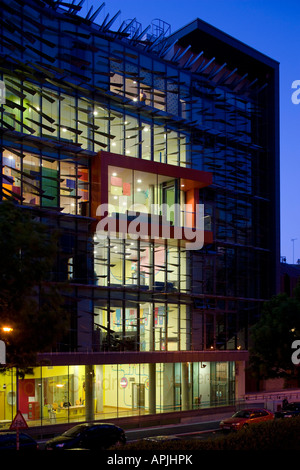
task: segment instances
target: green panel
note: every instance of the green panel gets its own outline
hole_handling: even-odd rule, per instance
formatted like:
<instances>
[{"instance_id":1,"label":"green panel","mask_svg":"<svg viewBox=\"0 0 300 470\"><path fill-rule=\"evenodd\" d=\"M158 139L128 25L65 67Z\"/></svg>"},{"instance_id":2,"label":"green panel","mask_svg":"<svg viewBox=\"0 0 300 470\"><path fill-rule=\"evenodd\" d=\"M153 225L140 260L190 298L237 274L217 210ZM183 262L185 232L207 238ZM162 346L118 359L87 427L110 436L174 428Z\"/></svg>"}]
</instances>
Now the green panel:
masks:
<instances>
[{"instance_id":1,"label":"green panel","mask_svg":"<svg viewBox=\"0 0 300 470\"><path fill-rule=\"evenodd\" d=\"M58 171L44 167L42 167L42 188L43 192L42 201L42 206L47 207L58 207L58 196L59 192L58 175Z\"/></svg>"}]
</instances>

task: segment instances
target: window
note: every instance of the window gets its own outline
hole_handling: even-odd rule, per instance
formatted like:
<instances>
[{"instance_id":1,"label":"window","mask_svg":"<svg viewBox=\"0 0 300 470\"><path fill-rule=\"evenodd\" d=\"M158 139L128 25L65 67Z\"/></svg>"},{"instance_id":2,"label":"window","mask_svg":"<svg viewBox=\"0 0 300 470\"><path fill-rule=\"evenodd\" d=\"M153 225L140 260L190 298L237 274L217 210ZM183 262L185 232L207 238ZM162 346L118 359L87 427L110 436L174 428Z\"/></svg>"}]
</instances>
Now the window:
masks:
<instances>
[{"instance_id":1,"label":"window","mask_svg":"<svg viewBox=\"0 0 300 470\"><path fill-rule=\"evenodd\" d=\"M72 96L63 95L60 104L60 140L68 142L76 142L76 129L75 110L75 98L71 97Z\"/></svg>"},{"instance_id":2,"label":"window","mask_svg":"<svg viewBox=\"0 0 300 470\"><path fill-rule=\"evenodd\" d=\"M2 163L3 167L2 172L3 177L2 184L2 192L4 198L13 196L18 202L28 205L32 205L56 209L60 208L64 212L86 216L89 214L89 173L88 168L78 163L57 160L43 155L38 155L25 152L21 154L19 151L12 149L10 151L4 150L2 158Z\"/></svg>"},{"instance_id":3,"label":"window","mask_svg":"<svg viewBox=\"0 0 300 470\"><path fill-rule=\"evenodd\" d=\"M22 181L24 204L36 205L40 205L40 194L41 196L40 187L40 158L33 155L27 154L23 159L23 164Z\"/></svg>"},{"instance_id":4,"label":"window","mask_svg":"<svg viewBox=\"0 0 300 470\"><path fill-rule=\"evenodd\" d=\"M62 162L60 164L60 176L61 180L60 185L60 206L62 207L62 211L72 214L76 214L76 199L77 201L76 192L76 163Z\"/></svg>"},{"instance_id":5,"label":"window","mask_svg":"<svg viewBox=\"0 0 300 470\"><path fill-rule=\"evenodd\" d=\"M41 179L42 187L42 207L58 207L59 203L59 176L58 161L54 160L52 161L47 159L43 161L41 171L42 181Z\"/></svg>"},{"instance_id":6,"label":"window","mask_svg":"<svg viewBox=\"0 0 300 470\"><path fill-rule=\"evenodd\" d=\"M2 181L2 193L4 198L12 196L20 202L21 202L22 198L21 193L21 182L22 178L21 167L21 158L11 151L10 152L5 150L2 157L2 166L3 164L2 173L3 176Z\"/></svg>"},{"instance_id":7,"label":"window","mask_svg":"<svg viewBox=\"0 0 300 470\"><path fill-rule=\"evenodd\" d=\"M153 76L154 85L150 84L152 80L151 74L145 74L141 69L141 74L144 78L143 82L139 77L137 72L126 72L133 77L132 78L124 77L119 73L115 73L111 78L110 83L110 91L116 95L120 95L132 102L132 104L137 103L153 107L164 111L166 108L166 96L164 88L166 82L160 77Z\"/></svg>"},{"instance_id":8,"label":"window","mask_svg":"<svg viewBox=\"0 0 300 470\"><path fill-rule=\"evenodd\" d=\"M174 224L180 225L180 214L175 213L174 208L174 204L179 202L180 197L178 180L168 176L162 176L151 173L119 167L108 166L108 203L110 206L110 214L115 213L133 215L136 213L159 215L163 217Z\"/></svg>"}]
</instances>

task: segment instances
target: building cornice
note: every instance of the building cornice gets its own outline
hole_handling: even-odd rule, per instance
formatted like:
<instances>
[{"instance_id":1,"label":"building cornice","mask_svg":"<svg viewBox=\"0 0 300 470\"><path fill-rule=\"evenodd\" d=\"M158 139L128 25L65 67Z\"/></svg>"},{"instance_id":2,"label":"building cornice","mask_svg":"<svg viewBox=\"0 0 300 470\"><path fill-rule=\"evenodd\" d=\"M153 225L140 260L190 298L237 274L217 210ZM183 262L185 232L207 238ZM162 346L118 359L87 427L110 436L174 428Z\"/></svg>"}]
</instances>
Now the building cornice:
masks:
<instances>
[{"instance_id":1,"label":"building cornice","mask_svg":"<svg viewBox=\"0 0 300 470\"><path fill-rule=\"evenodd\" d=\"M52 353L47 353L39 354L38 361L40 365L49 366L101 365L110 364L136 364L159 363L205 362L248 361L249 355L247 350L234 350L226 351L216 350L214 351L157 351L141 352L133 351L111 352L90 352Z\"/></svg>"}]
</instances>

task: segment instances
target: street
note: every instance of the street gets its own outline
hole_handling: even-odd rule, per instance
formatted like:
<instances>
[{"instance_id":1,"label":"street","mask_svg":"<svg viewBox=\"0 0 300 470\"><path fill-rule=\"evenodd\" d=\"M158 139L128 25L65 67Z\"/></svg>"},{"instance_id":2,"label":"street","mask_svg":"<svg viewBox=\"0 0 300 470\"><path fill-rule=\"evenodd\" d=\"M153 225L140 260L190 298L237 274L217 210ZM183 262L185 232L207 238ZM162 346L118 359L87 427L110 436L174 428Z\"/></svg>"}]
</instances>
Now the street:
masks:
<instances>
[{"instance_id":1,"label":"street","mask_svg":"<svg viewBox=\"0 0 300 470\"><path fill-rule=\"evenodd\" d=\"M128 443L138 440L150 437L163 436L174 436L181 439L205 439L215 437L220 434L219 424L220 420L214 421L201 422L197 422L182 424L160 426L158 427L141 428L130 430L125 430L126 437ZM46 440L39 440L39 449L44 450Z\"/></svg>"},{"instance_id":2,"label":"street","mask_svg":"<svg viewBox=\"0 0 300 470\"><path fill-rule=\"evenodd\" d=\"M130 442L148 437L161 436L174 436L179 437L183 439L204 439L209 437L213 437L220 432L219 427L219 421L209 421L211 422L192 423L182 424L171 426L165 426L141 429L130 430L126 431L127 442Z\"/></svg>"}]
</instances>

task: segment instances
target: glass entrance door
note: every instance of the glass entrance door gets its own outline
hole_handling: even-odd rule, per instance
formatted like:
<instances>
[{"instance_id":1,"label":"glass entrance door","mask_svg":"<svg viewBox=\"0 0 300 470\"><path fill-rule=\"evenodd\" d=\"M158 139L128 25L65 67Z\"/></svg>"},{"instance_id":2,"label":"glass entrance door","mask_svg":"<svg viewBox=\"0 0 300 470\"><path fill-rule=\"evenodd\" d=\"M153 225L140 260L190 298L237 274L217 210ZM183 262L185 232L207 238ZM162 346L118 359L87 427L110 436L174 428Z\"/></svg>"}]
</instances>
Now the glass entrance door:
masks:
<instances>
[{"instance_id":1,"label":"glass entrance door","mask_svg":"<svg viewBox=\"0 0 300 470\"><path fill-rule=\"evenodd\" d=\"M132 386L132 407L134 410L143 408L144 410L145 406L145 384L141 384L133 383Z\"/></svg>"}]
</instances>

